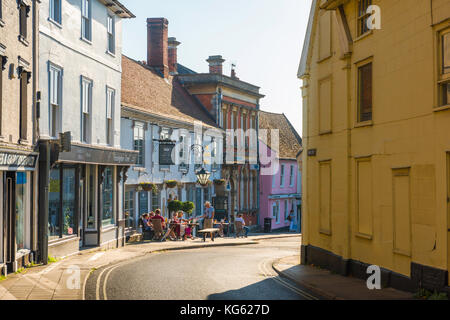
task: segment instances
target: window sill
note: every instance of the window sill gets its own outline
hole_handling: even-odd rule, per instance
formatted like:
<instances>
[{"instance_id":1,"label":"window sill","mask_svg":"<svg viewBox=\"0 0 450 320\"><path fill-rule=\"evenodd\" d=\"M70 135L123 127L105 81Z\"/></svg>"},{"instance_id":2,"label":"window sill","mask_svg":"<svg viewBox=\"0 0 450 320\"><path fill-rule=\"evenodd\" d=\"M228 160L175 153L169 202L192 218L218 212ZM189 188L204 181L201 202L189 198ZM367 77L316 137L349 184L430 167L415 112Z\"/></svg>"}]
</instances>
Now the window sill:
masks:
<instances>
[{"instance_id":1,"label":"window sill","mask_svg":"<svg viewBox=\"0 0 450 320\"><path fill-rule=\"evenodd\" d=\"M323 235L330 236L332 235L331 231L321 229L320 231L319 229L319 233Z\"/></svg>"},{"instance_id":2,"label":"window sill","mask_svg":"<svg viewBox=\"0 0 450 320\"><path fill-rule=\"evenodd\" d=\"M364 39L373 34L373 30L371 30L357 37L354 41L355 42L357 42Z\"/></svg>"},{"instance_id":3,"label":"window sill","mask_svg":"<svg viewBox=\"0 0 450 320\"><path fill-rule=\"evenodd\" d=\"M29 46L29 42L21 35L19 35L18 38L19 42L23 43L24 45L28 47Z\"/></svg>"},{"instance_id":4,"label":"window sill","mask_svg":"<svg viewBox=\"0 0 450 320\"><path fill-rule=\"evenodd\" d=\"M61 23L58 22L49 17L48 20L50 22L55 25L59 28L62 29L62 27Z\"/></svg>"},{"instance_id":5,"label":"window sill","mask_svg":"<svg viewBox=\"0 0 450 320\"><path fill-rule=\"evenodd\" d=\"M80 40L90 45L92 45L92 41L87 39L82 36L81 38L80 36Z\"/></svg>"},{"instance_id":6,"label":"window sill","mask_svg":"<svg viewBox=\"0 0 450 320\"><path fill-rule=\"evenodd\" d=\"M111 56L115 58L116 56L116 54L112 52L111 53L108 49L106 52L106 54Z\"/></svg>"},{"instance_id":7,"label":"window sill","mask_svg":"<svg viewBox=\"0 0 450 320\"><path fill-rule=\"evenodd\" d=\"M354 128L368 127L373 126L373 120L368 120L370 121L359 122L355 123Z\"/></svg>"},{"instance_id":8,"label":"window sill","mask_svg":"<svg viewBox=\"0 0 450 320\"><path fill-rule=\"evenodd\" d=\"M354 235L358 238L364 239L367 240L373 240L373 236L371 235L366 234L362 233L357 233Z\"/></svg>"},{"instance_id":9,"label":"window sill","mask_svg":"<svg viewBox=\"0 0 450 320\"><path fill-rule=\"evenodd\" d=\"M4 27L5 26L5 22L0 18L0 27Z\"/></svg>"},{"instance_id":10,"label":"window sill","mask_svg":"<svg viewBox=\"0 0 450 320\"><path fill-rule=\"evenodd\" d=\"M433 108L433 112L438 112L443 111L450 110L450 105L446 105L442 106Z\"/></svg>"}]
</instances>

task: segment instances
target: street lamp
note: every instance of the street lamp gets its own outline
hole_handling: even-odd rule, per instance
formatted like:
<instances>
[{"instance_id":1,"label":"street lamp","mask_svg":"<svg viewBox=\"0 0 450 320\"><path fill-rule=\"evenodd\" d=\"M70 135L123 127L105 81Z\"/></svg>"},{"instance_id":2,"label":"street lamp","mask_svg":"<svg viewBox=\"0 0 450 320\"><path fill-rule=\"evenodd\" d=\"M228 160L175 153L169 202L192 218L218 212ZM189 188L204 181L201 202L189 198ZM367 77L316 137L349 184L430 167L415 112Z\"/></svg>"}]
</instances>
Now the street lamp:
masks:
<instances>
[{"instance_id":1,"label":"street lamp","mask_svg":"<svg viewBox=\"0 0 450 320\"><path fill-rule=\"evenodd\" d=\"M203 167L201 170L196 173L196 174L198 181L199 184L204 187L208 185L210 176L211 176L211 173L207 172Z\"/></svg>"}]
</instances>

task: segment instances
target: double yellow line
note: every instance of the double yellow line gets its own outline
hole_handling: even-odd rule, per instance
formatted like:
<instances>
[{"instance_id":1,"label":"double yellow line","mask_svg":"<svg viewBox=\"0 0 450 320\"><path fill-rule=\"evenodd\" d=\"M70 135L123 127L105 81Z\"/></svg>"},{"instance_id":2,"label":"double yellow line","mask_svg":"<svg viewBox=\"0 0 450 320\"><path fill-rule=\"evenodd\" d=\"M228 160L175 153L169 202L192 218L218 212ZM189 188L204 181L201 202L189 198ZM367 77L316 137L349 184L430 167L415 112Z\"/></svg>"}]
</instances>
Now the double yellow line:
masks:
<instances>
[{"instance_id":1,"label":"double yellow line","mask_svg":"<svg viewBox=\"0 0 450 320\"><path fill-rule=\"evenodd\" d=\"M309 300L319 300L318 298L301 289L294 286L280 277L278 274L274 274L274 273L270 268L268 265L272 266L273 260L271 259L267 260L263 260L259 265L259 269L261 273L264 277L269 278L282 285L288 289L301 296Z\"/></svg>"}]
</instances>

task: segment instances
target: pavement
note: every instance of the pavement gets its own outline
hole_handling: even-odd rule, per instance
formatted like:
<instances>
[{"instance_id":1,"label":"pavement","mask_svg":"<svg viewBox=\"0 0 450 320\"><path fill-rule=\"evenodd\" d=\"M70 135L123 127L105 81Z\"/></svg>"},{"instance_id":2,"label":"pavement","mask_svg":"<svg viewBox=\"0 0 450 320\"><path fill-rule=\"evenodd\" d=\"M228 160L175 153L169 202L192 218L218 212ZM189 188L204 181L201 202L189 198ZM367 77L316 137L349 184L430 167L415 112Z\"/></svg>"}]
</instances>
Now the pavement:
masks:
<instances>
[{"instance_id":1,"label":"pavement","mask_svg":"<svg viewBox=\"0 0 450 320\"><path fill-rule=\"evenodd\" d=\"M106 251L99 251L99 249L86 250L62 260L50 264L28 268L17 274L8 275L7 279L0 282L0 300L80 300L84 298L84 286L89 274L100 268L139 258L151 253L178 250L231 246L239 246L257 244L259 240L276 237L278 238L300 236L297 234L253 234L246 238L216 238L214 242L208 241L204 242L200 239L184 241L149 242L128 244L124 247Z\"/></svg>"},{"instance_id":2,"label":"pavement","mask_svg":"<svg viewBox=\"0 0 450 320\"><path fill-rule=\"evenodd\" d=\"M368 290L365 280L349 277L345 277L340 275L334 274L329 271L315 267L310 266L300 265L300 255L284 257L275 261L272 266L275 271L281 276L309 290L309 291L321 296L328 300L410 300L414 298L412 293L405 292L390 288L384 288L380 290Z\"/></svg>"},{"instance_id":3,"label":"pavement","mask_svg":"<svg viewBox=\"0 0 450 320\"><path fill-rule=\"evenodd\" d=\"M95 249L82 251L78 254L50 264L28 268L21 273L9 275L6 280L0 281L0 300L85 300L85 289L88 279L100 269L111 268L127 262L133 262L155 253L176 253L181 250L193 250L210 249L214 247L227 247L226 250L231 256L233 247L246 248L260 247L265 250L272 248L271 252L268 256L270 260L264 260L270 266L265 268L263 274L270 275L270 270L275 274L270 277L284 283L285 287L294 286L304 288L298 292L314 293L308 296L316 295L326 299L347 300L398 300L413 299L412 294L389 288L378 290L368 290L365 281L358 279L340 276L318 268L300 265L300 257L296 253L300 251L301 235L289 233L278 234L250 234L248 238L216 238L214 242L208 241L204 242L200 239L184 241L148 242L128 244L124 247L106 251ZM281 252L278 242L282 241L298 243L297 247L288 252ZM220 297L212 295L208 298L232 297L231 292L243 292L248 295L250 291L238 291L234 289ZM163 268L171 268L168 263Z\"/></svg>"}]
</instances>

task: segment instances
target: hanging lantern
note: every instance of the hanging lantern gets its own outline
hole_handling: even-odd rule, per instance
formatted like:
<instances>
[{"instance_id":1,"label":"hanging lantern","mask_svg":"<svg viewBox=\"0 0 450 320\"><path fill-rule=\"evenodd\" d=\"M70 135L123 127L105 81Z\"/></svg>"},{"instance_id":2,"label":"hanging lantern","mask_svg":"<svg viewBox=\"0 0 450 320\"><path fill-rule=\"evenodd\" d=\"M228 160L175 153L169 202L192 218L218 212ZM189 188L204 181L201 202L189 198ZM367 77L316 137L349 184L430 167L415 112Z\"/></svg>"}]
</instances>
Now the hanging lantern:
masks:
<instances>
[{"instance_id":1,"label":"hanging lantern","mask_svg":"<svg viewBox=\"0 0 450 320\"><path fill-rule=\"evenodd\" d=\"M211 174L208 172L203 168L201 170L196 173L198 179L198 183L203 187L208 185L210 176Z\"/></svg>"}]
</instances>

